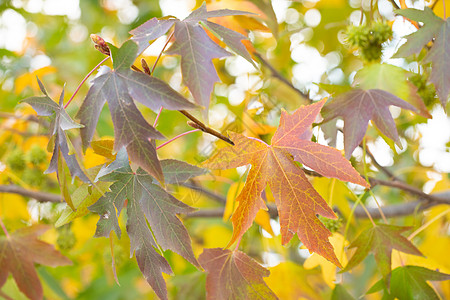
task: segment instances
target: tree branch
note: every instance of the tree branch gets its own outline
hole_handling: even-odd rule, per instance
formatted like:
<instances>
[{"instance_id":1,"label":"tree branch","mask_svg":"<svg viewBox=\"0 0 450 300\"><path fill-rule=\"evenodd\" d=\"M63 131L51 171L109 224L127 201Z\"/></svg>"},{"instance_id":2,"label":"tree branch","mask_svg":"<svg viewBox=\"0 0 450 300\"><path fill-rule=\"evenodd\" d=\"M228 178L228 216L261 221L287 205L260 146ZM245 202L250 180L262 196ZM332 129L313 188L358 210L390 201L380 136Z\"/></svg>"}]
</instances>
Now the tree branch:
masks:
<instances>
[{"instance_id":1,"label":"tree branch","mask_svg":"<svg viewBox=\"0 0 450 300\"><path fill-rule=\"evenodd\" d=\"M61 196L56 194L36 191L28 190L15 185L0 185L0 193L9 193L21 195L27 197L32 198L40 202L45 202L60 203L63 201L62 200Z\"/></svg>"},{"instance_id":2,"label":"tree branch","mask_svg":"<svg viewBox=\"0 0 450 300\"><path fill-rule=\"evenodd\" d=\"M413 202L409 202L382 207L382 211L387 218L397 217L411 215L416 212L419 212L434 206L445 204L450 205L450 191L445 191L447 192L438 193L432 196L439 197L440 201L432 201L422 198ZM372 218L377 219L382 218L378 207L370 207L372 208L367 208ZM362 207L357 207L354 213L355 217L360 218L367 218L367 215L364 211Z\"/></svg>"},{"instance_id":3,"label":"tree branch","mask_svg":"<svg viewBox=\"0 0 450 300\"><path fill-rule=\"evenodd\" d=\"M254 53L254 54L264 66L268 68L272 74L272 76L276 78L288 86L303 98L312 103L312 101L307 94L303 93L302 91L297 88L288 80L278 71L266 60L258 53Z\"/></svg>"}]
</instances>

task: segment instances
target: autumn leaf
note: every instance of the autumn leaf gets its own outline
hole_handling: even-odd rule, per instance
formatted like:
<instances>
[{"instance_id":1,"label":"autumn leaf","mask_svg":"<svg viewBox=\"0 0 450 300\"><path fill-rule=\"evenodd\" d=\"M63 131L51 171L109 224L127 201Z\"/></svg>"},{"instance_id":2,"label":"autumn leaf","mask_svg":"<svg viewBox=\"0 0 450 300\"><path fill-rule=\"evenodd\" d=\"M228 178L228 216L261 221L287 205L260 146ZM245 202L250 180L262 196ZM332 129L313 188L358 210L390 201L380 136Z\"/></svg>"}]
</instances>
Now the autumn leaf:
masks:
<instances>
[{"instance_id":1,"label":"autumn leaf","mask_svg":"<svg viewBox=\"0 0 450 300\"><path fill-rule=\"evenodd\" d=\"M269 268L270 272L270 276L266 280L268 285L276 294L281 299L309 299L313 300L322 298L319 291L323 289L326 286L317 270L307 270L301 266L291 261L284 261L274 267Z\"/></svg>"},{"instance_id":2,"label":"autumn leaf","mask_svg":"<svg viewBox=\"0 0 450 300\"><path fill-rule=\"evenodd\" d=\"M40 88L37 82L36 83L36 78L42 78L47 75L49 74L53 74L57 72L56 68L52 66L47 66L38 69L30 73L27 73L17 77L14 83L15 87L14 93L19 94L28 86L31 86L34 91L38 91Z\"/></svg>"},{"instance_id":3,"label":"autumn leaf","mask_svg":"<svg viewBox=\"0 0 450 300\"><path fill-rule=\"evenodd\" d=\"M109 44L114 70L110 70L95 79L77 115L85 126L81 131L84 150L88 147L92 139L103 106L107 101L114 125L115 139L114 149L117 151L125 146L132 160L161 182L164 182L161 166L156 153L156 148L148 139L164 139L164 136L150 125L146 121L134 103L133 99L157 112L162 107L170 110L193 109L197 106L190 102L161 80L143 73L132 71L130 67L137 56L138 46L134 41L127 41L119 49Z\"/></svg>"},{"instance_id":4,"label":"autumn leaf","mask_svg":"<svg viewBox=\"0 0 450 300\"><path fill-rule=\"evenodd\" d=\"M350 244L349 248L358 248L350 260L345 268L345 269L340 272L347 272L362 262L369 253L373 253L379 269L384 278L389 280L389 274L391 271L391 254L393 249L406 253L421 256L423 256L421 252L407 239L401 235L401 233L410 229L409 227L404 227L392 225L379 224L365 230Z\"/></svg>"},{"instance_id":5,"label":"autumn leaf","mask_svg":"<svg viewBox=\"0 0 450 300\"><path fill-rule=\"evenodd\" d=\"M411 104L418 109L418 114L426 118L432 118L431 114L428 111L423 101L417 93L417 88L410 82L406 80L407 74L405 70L399 67L385 63L373 63L360 69L355 75L354 84L360 88L365 90L372 89L380 89L389 92Z\"/></svg>"},{"instance_id":6,"label":"autumn leaf","mask_svg":"<svg viewBox=\"0 0 450 300\"><path fill-rule=\"evenodd\" d=\"M205 3L183 20L168 18L153 18L130 32L134 36L130 38L138 44L138 52L140 53L148 47L151 41L160 37L165 34L174 25L174 33L175 41L167 51L168 54L176 54L181 55L181 66L183 79L197 103L205 108L203 112L206 120L211 95L215 82L219 81L216 71L212 62L213 58L229 57L230 53L223 49L209 38L202 25L206 27L220 37L233 51L242 56L255 66L256 66L241 40L246 40L247 37L237 32L215 23L208 21L208 18L223 17L223 16L252 14L253 13L236 10L223 9L219 10L207 11Z\"/></svg>"},{"instance_id":7,"label":"autumn leaf","mask_svg":"<svg viewBox=\"0 0 450 300\"><path fill-rule=\"evenodd\" d=\"M311 136L310 127L325 102L324 100L308 106L303 106L291 115L283 110L279 126L272 139L272 145L268 145L260 140L231 132L230 134L235 146L229 146L222 149L205 163L208 168L215 169L228 169L250 164L252 165L243 189L236 199L238 206L232 217L234 231L229 246L245 233L251 225L259 209L268 209L261 197L261 193L268 184L275 199L280 218L282 243L287 244L296 232L305 246L312 252L316 252L335 264L341 266L328 239L331 234L315 215L319 214L328 218L336 218L335 214L310 183L303 172L293 160L297 161L325 176L332 177L370 187L336 149L314 143L309 140Z\"/></svg>"},{"instance_id":8,"label":"autumn leaf","mask_svg":"<svg viewBox=\"0 0 450 300\"><path fill-rule=\"evenodd\" d=\"M415 9L405 9L396 11L396 13L409 19L420 22L424 24L419 30L405 37L408 41L402 45L393 57L405 57L420 52L427 43L434 39L433 45L424 59L424 62L432 62L432 67L430 81L435 85L437 93L440 99L442 106L445 108L450 90L450 19L444 20L436 16L429 7L425 7L423 11Z\"/></svg>"},{"instance_id":9,"label":"autumn leaf","mask_svg":"<svg viewBox=\"0 0 450 300\"><path fill-rule=\"evenodd\" d=\"M304 269L311 269L320 266L323 278L327 285L332 288L335 286L336 274L336 266L331 263L315 253L306 259L303 265ZM342 235L336 232L328 239L335 249L336 256L340 259L339 260L343 265L347 265L347 259L346 255L343 250L348 243Z\"/></svg>"},{"instance_id":10,"label":"autumn leaf","mask_svg":"<svg viewBox=\"0 0 450 300\"><path fill-rule=\"evenodd\" d=\"M440 272L417 266L407 265L408 266L398 267L392 271L390 289L390 293L382 280L379 281L370 288L367 294L373 293L384 289L385 294L383 299L427 299L440 299L433 288L426 281L439 281L450 280L450 274L445 274Z\"/></svg>"},{"instance_id":11,"label":"autumn leaf","mask_svg":"<svg viewBox=\"0 0 450 300\"><path fill-rule=\"evenodd\" d=\"M162 299L167 299L167 290L161 272L172 274L170 266L164 258L155 249L158 245L164 250L169 249L181 255L194 265L200 267L193 253L188 232L176 214L190 212L195 209L179 201L159 186L153 183L153 178L140 168L134 173L129 165L126 151L122 148L112 166L109 173L100 178L102 181L115 182L110 186L111 192L107 193L88 209L100 215L95 236L108 236L113 229L120 238L121 233L118 218L127 199L127 232L130 239L130 247L131 255L135 251L136 258L141 271L158 296Z\"/></svg>"},{"instance_id":12,"label":"autumn leaf","mask_svg":"<svg viewBox=\"0 0 450 300\"><path fill-rule=\"evenodd\" d=\"M36 238L50 228L48 226L40 225L36 225L17 230L8 237L4 236L0 236L0 288L4 285L10 272L19 288L29 299L43 299L43 289L34 266L35 263L53 267L66 265L70 265L71 261L55 250L53 246Z\"/></svg>"},{"instance_id":13,"label":"autumn leaf","mask_svg":"<svg viewBox=\"0 0 450 300\"><path fill-rule=\"evenodd\" d=\"M380 131L389 138L395 141L401 149L401 145L395 123L389 111L389 106L393 105L413 111L417 111L415 107L394 95L383 90L377 89L361 90L363 89L355 89L346 93L339 95L331 100L323 109L324 123L337 117L342 117L344 120L344 134L345 156L349 160L355 148L359 145L363 138L367 129L369 120L372 120Z\"/></svg>"},{"instance_id":14,"label":"autumn leaf","mask_svg":"<svg viewBox=\"0 0 450 300\"><path fill-rule=\"evenodd\" d=\"M210 249L204 249L204 251L199 257L199 261L201 265L207 272L206 285L207 295L207 299L278 299L277 297L264 282L263 277L269 276L270 272L244 253L240 251L231 251L227 249L215 248Z\"/></svg>"},{"instance_id":15,"label":"autumn leaf","mask_svg":"<svg viewBox=\"0 0 450 300\"><path fill-rule=\"evenodd\" d=\"M59 176L65 176L58 171L58 165L61 164L61 154L64 159L70 171L72 177L76 176L85 182L89 182L90 181L81 168L76 158L75 154L70 154L69 146L65 131L76 128L81 128L84 126L74 122L65 110L63 106L64 96L64 88L62 91L59 100L59 104L52 100L48 95L41 81L37 79L42 92L44 96L37 97L37 96L27 98L20 101L20 103L24 102L32 106L39 116L47 116L51 117L52 121L50 130L51 134L54 138L54 145L53 154L48 168L44 173L50 173L57 172L59 181L64 180Z\"/></svg>"}]
</instances>

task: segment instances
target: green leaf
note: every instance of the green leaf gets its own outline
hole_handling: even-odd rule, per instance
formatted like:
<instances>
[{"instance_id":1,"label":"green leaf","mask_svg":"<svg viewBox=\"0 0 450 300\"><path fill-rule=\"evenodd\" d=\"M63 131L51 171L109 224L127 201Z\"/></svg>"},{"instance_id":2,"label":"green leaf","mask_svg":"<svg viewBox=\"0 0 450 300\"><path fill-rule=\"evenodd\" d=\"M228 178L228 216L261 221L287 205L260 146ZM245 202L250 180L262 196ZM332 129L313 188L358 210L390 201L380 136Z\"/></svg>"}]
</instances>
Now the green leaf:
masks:
<instances>
[{"instance_id":1,"label":"green leaf","mask_svg":"<svg viewBox=\"0 0 450 300\"><path fill-rule=\"evenodd\" d=\"M92 140L101 110L107 100L114 125L115 139L114 149L117 151L125 146L131 159L151 174L160 182L164 183L161 166L156 153L156 148L148 139L164 139L164 137L146 121L134 103L133 99L138 101L156 111L163 107L174 110L189 109L195 108L197 106L190 102L161 80L142 73L131 71L130 68L137 55L138 45L130 39L119 48L109 45L115 71L107 69L106 73L95 79L77 115L85 126L81 131L83 145L86 150Z\"/></svg>"},{"instance_id":2,"label":"green leaf","mask_svg":"<svg viewBox=\"0 0 450 300\"><path fill-rule=\"evenodd\" d=\"M426 7L423 11L415 9L408 9L395 11L399 14L410 19L424 23L424 25L417 31L405 37L408 41L399 48L398 52L393 57L405 57L420 52L427 43L434 39L433 45L424 60L426 62L432 62L432 67L430 81L435 85L437 93L440 99L442 106L445 107L450 91L450 18L444 20L436 16L430 8Z\"/></svg>"},{"instance_id":3,"label":"green leaf","mask_svg":"<svg viewBox=\"0 0 450 300\"><path fill-rule=\"evenodd\" d=\"M183 183L193 177L201 175L206 173L206 170L189 164L182 161L171 159L161 160L161 164L165 180L166 183L173 184L178 184Z\"/></svg>"},{"instance_id":4,"label":"green leaf","mask_svg":"<svg viewBox=\"0 0 450 300\"><path fill-rule=\"evenodd\" d=\"M62 91L59 100L59 104L52 100L48 95L42 83L39 79L37 79L40 87L45 96L39 97L31 97L19 101L30 104L39 116L51 116L52 120L50 131L55 140L54 144L53 153L49 166L45 173L50 173L57 172L58 178L65 175L59 173L62 167L59 163L60 159L60 154L64 158L72 177L78 176L83 182L91 182L85 174L77 160L75 154L70 155L69 146L65 131L70 129L81 128L84 126L73 121L64 108L64 88ZM68 193L64 193L68 203L71 203ZM65 190L64 183L61 187Z\"/></svg>"},{"instance_id":5,"label":"green leaf","mask_svg":"<svg viewBox=\"0 0 450 300\"><path fill-rule=\"evenodd\" d=\"M373 253L379 269L384 278L388 279L388 276L391 271L391 254L393 249L406 253L421 256L423 256L421 252L408 240L399 233L401 233L410 229L410 227L404 227L391 225L379 224L363 231L351 244L348 248L358 248L350 260L345 268L345 269L340 272L346 272L358 265L364 260L369 253Z\"/></svg>"},{"instance_id":6,"label":"green leaf","mask_svg":"<svg viewBox=\"0 0 450 300\"><path fill-rule=\"evenodd\" d=\"M107 193L88 209L100 215L100 219L97 225L96 236L109 236L110 231L114 230L119 237L121 233L118 218L127 199L127 232L130 238L130 248L131 254L135 251L137 262L142 272L159 297L166 299L167 290L161 272L171 274L171 269L164 257L157 253L154 248L159 246L164 250L169 249L181 255L194 265L200 267L193 253L190 239L187 230L176 214L192 212L194 209L175 198L158 185L153 183L153 178L143 170L139 169L134 173L130 166L127 159L124 159L124 148L118 154L112 170L103 171L104 176L100 180L114 182L110 187L111 191Z\"/></svg>"},{"instance_id":7,"label":"green leaf","mask_svg":"<svg viewBox=\"0 0 450 300\"><path fill-rule=\"evenodd\" d=\"M446 274L424 268L425 267L413 266L405 266L403 267L399 267L393 270L391 278L391 292L392 296L402 299L440 299L434 290L426 281L437 281L450 280L450 274Z\"/></svg>"},{"instance_id":8,"label":"green leaf","mask_svg":"<svg viewBox=\"0 0 450 300\"><path fill-rule=\"evenodd\" d=\"M355 298L351 295L348 292L341 284L336 284L335 288L334 288L332 293L331 300L354 300Z\"/></svg>"}]
</instances>

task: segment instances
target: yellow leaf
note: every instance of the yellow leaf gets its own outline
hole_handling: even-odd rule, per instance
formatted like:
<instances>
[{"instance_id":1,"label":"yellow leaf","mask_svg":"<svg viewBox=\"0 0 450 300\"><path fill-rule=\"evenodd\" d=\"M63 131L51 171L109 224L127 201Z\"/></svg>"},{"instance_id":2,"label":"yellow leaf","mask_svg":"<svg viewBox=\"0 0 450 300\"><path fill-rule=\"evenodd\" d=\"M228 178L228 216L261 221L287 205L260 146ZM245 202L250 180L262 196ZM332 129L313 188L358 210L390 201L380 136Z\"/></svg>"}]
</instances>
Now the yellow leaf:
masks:
<instances>
[{"instance_id":1,"label":"yellow leaf","mask_svg":"<svg viewBox=\"0 0 450 300\"><path fill-rule=\"evenodd\" d=\"M336 179L323 177L315 177L312 183L317 192L326 200L329 205L333 207L337 207L342 214L344 218L348 217L351 211L351 208L349 204L349 200L356 201L356 197L348 188L346 184Z\"/></svg>"},{"instance_id":2,"label":"yellow leaf","mask_svg":"<svg viewBox=\"0 0 450 300\"><path fill-rule=\"evenodd\" d=\"M445 4L446 10L446 17L449 17L450 15L450 5L447 4L449 2L446 0L434 0L433 2L432 0L429 6L429 7L433 7L434 3L437 2L438 2L434 7L433 12L442 19L444 16L444 7L443 2L447 1L446 5Z\"/></svg>"},{"instance_id":3,"label":"yellow leaf","mask_svg":"<svg viewBox=\"0 0 450 300\"><path fill-rule=\"evenodd\" d=\"M16 94L20 94L26 87L30 86L33 90L35 92L36 92L40 91L36 78L37 77L41 78L49 74L56 73L57 69L55 67L51 66L48 66L41 68L34 71L33 72L24 74L16 78L15 83L15 92Z\"/></svg>"},{"instance_id":4,"label":"yellow leaf","mask_svg":"<svg viewBox=\"0 0 450 300\"><path fill-rule=\"evenodd\" d=\"M95 153L93 149L89 148L88 148L85 155L84 160L83 162L86 169L92 168L92 167L100 165L105 163L109 161L105 156L102 156Z\"/></svg>"},{"instance_id":5,"label":"yellow leaf","mask_svg":"<svg viewBox=\"0 0 450 300\"><path fill-rule=\"evenodd\" d=\"M207 229L203 231L202 235L204 243L204 245L203 243L204 248L211 248L222 247L228 243L231 238L232 234L232 233L231 229L223 225L211 225L213 226L208 226L208 228Z\"/></svg>"},{"instance_id":6,"label":"yellow leaf","mask_svg":"<svg viewBox=\"0 0 450 300\"><path fill-rule=\"evenodd\" d=\"M0 216L5 219L9 219L14 220L14 219L25 220L29 220L30 216L27 207L27 202L22 196L11 194L0 193Z\"/></svg>"},{"instance_id":7,"label":"yellow leaf","mask_svg":"<svg viewBox=\"0 0 450 300\"><path fill-rule=\"evenodd\" d=\"M321 268L323 278L329 287L334 288L335 284L336 276L336 266L318 254L314 253L308 258L306 260L303 265L305 269L311 269L320 266ZM345 246L349 244L340 233L334 233L329 239L330 242L333 246L336 256L344 267L347 263L347 256L343 250Z\"/></svg>"},{"instance_id":8,"label":"yellow leaf","mask_svg":"<svg viewBox=\"0 0 450 300\"><path fill-rule=\"evenodd\" d=\"M264 210L260 209L257 214L254 221L259 225L266 231L273 236L275 236L275 235L270 224L270 216L268 212Z\"/></svg>"},{"instance_id":9,"label":"yellow leaf","mask_svg":"<svg viewBox=\"0 0 450 300\"><path fill-rule=\"evenodd\" d=\"M112 139L105 139L107 138L91 142L91 146L95 154L103 156L109 159L113 160L115 159L115 155L113 154L114 140Z\"/></svg>"},{"instance_id":10,"label":"yellow leaf","mask_svg":"<svg viewBox=\"0 0 450 300\"><path fill-rule=\"evenodd\" d=\"M267 284L278 297L285 300L310 299L323 299L317 291L321 290L325 285L321 279L317 271L313 270L305 270L303 267L292 262L283 262L278 265L270 269L270 276L265 280Z\"/></svg>"}]
</instances>

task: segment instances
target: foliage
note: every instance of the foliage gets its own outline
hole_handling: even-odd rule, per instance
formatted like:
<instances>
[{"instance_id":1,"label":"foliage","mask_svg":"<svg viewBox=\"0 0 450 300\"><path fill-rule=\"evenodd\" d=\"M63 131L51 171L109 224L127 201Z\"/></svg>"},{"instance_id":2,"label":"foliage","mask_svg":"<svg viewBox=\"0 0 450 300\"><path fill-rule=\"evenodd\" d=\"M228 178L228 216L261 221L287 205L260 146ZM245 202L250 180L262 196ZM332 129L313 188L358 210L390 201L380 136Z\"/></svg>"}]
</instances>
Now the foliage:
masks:
<instances>
[{"instance_id":1,"label":"foliage","mask_svg":"<svg viewBox=\"0 0 450 300\"><path fill-rule=\"evenodd\" d=\"M450 137L444 128L438 128L441 147L434 155L432 165L426 160L431 127L441 118L441 126L450 126L445 112L450 91L449 24L444 0L438 0L421 10L391 1L389 12L377 1L293 1L243 0L197 1L185 18L161 15L168 1L132 1L79 1L80 14L51 15L49 5L36 12L28 1L2 1L0 23L16 18L27 21L28 34L17 49L9 38L1 47L1 81L0 176L0 297L7 299L269 299L436 299L449 297L450 262L447 257L450 178L447 166ZM398 44L407 27L406 43Z\"/></svg>"}]
</instances>

